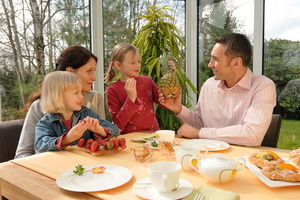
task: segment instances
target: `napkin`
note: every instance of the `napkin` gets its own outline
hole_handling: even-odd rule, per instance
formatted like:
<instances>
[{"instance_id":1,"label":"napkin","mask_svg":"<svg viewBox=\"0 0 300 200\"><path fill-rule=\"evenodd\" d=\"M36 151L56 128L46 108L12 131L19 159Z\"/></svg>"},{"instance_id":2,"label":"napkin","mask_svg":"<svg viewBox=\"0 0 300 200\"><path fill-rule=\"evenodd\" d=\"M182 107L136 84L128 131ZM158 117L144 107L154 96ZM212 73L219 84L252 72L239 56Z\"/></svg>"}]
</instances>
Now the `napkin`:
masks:
<instances>
[{"instance_id":1,"label":"napkin","mask_svg":"<svg viewBox=\"0 0 300 200\"><path fill-rule=\"evenodd\" d=\"M156 133L153 133L149 134L145 136L131 139L132 142L143 143L145 143L151 140L151 138L155 138L156 137Z\"/></svg>"},{"instance_id":2,"label":"napkin","mask_svg":"<svg viewBox=\"0 0 300 200\"><path fill-rule=\"evenodd\" d=\"M209 198L213 200L240 200L240 198L239 194L226 190L219 189L207 186L200 186L199 188L194 190L192 194L182 200L194 200L194 198L198 192L201 192L204 196L203 200L208 200Z\"/></svg>"}]
</instances>

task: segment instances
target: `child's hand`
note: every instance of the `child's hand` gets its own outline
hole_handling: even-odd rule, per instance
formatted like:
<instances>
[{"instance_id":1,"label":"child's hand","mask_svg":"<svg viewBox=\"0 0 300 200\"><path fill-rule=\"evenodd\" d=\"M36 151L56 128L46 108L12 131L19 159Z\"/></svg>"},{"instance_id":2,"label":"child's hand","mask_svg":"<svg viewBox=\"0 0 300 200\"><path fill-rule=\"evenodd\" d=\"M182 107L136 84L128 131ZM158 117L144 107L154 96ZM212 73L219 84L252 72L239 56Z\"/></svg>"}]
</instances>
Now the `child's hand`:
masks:
<instances>
[{"instance_id":1,"label":"child's hand","mask_svg":"<svg viewBox=\"0 0 300 200\"><path fill-rule=\"evenodd\" d=\"M129 78L131 79L127 79L125 83L125 91L126 91L128 96L133 103L134 103L137 97L136 83L136 79L134 78Z\"/></svg>"},{"instance_id":2,"label":"child's hand","mask_svg":"<svg viewBox=\"0 0 300 200\"><path fill-rule=\"evenodd\" d=\"M168 62L168 66L170 66L172 70L172 73L175 73L176 71L176 65L174 61L170 60Z\"/></svg>"},{"instance_id":3,"label":"child's hand","mask_svg":"<svg viewBox=\"0 0 300 200\"><path fill-rule=\"evenodd\" d=\"M63 137L61 144L63 145L67 145L73 142L82 137L82 136L87 129L87 126L84 121L81 121L73 127L71 129L65 137Z\"/></svg>"},{"instance_id":4,"label":"child's hand","mask_svg":"<svg viewBox=\"0 0 300 200\"><path fill-rule=\"evenodd\" d=\"M102 136L102 137L106 137L107 134L106 133L102 126L99 125L99 123L98 119L93 118L89 117L85 117L87 118L84 118L84 120L81 120L85 122L85 124L89 130Z\"/></svg>"}]
</instances>

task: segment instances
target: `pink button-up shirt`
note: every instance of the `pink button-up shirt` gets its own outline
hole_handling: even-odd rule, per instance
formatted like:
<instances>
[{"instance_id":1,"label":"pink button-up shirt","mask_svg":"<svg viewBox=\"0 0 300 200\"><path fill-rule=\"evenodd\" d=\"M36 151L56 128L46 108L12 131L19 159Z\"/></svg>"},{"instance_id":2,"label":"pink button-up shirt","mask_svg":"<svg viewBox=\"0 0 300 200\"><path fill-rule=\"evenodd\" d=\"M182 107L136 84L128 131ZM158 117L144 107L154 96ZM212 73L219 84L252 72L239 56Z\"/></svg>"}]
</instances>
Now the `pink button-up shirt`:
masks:
<instances>
[{"instance_id":1,"label":"pink button-up shirt","mask_svg":"<svg viewBox=\"0 0 300 200\"><path fill-rule=\"evenodd\" d=\"M249 68L246 73L238 83L233 88L227 88L223 81L213 79L213 77L208 79L203 85L201 89L199 99L194 112L184 106L178 116L183 122L199 129L199 138L214 139L223 141L234 144L249 146L258 146L260 145L271 122L273 109L276 104L276 89L272 80L264 76L254 75Z\"/></svg>"}]
</instances>

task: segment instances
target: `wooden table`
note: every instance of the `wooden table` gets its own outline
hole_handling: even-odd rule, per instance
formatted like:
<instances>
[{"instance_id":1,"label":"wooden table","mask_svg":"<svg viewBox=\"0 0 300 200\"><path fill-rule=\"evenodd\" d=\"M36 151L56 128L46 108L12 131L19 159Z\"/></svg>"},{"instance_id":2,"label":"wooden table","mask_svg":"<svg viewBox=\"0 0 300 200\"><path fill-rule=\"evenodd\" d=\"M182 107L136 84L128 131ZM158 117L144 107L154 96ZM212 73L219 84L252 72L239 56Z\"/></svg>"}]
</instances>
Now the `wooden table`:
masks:
<instances>
[{"instance_id":1,"label":"wooden table","mask_svg":"<svg viewBox=\"0 0 300 200\"><path fill-rule=\"evenodd\" d=\"M149 163L138 163L135 160L133 153L130 149L143 144L130 142L130 139L145 135L145 133L130 133L119 137L126 137L128 147L124 150L116 154L96 157L80 150L76 147L72 147L60 152L52 152L40 154L17 160L0 163L0 194L5 197L12 200L17 199L23 200L48 199L92 199L125 199L127 200L142 199L133 193L132 188L133 184L138 180L147 177L147 167ZM81 164L86 165L99 163L120 165L129 168L133 173L133 178L125 184L119 187L105 191L100 192L88 193L71 192L62 189L57 186L54 179L62 172L74 168L76 164ZM193 184L194 188L198 188L201 185L207 185L213 187L231 191L239 194L242 200L263 199L281 200L284 199L295 199L299 198L300 186L273 188L268 187L252 174L249 170L245 168L239 172L231 181L223 185L217 185L208 183L196 171L188 172L183 171L181 177L187 180ZM232 145L229 149L218 152L223 154L227 157L232 158L245 155L249 155L261 149L273 150L282 157L288 157L289 150L278 149L263 147L252 148L236 146ZM160 152L156 151L153 158L150 163L162 160L176 161L175 158L164 158ZM43 166L46 169L54 169L46 174L41 173ZM177 142L183 139L176 138ZM60 164L55 163L55 161L60 162Z\"/></svg>"}]
</instances>

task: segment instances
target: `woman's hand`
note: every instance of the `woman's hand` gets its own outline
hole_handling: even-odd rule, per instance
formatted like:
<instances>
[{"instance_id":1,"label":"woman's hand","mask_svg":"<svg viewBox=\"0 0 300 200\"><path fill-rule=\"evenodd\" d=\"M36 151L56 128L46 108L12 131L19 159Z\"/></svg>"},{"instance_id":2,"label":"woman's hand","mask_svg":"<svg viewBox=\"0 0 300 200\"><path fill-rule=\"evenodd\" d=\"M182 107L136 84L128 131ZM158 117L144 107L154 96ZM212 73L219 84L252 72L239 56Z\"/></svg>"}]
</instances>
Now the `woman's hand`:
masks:
<instances>
[{"instance_id":1,"label":"woman's hand","mask_svg":"<svg viewBox=\"0 0 300 200\"><path fill-rule=\"evenodd\" d=\"M126 91L128 96L133 103L136 101L137 96L136 83L136 79L134 78L130 78L126 80L125 85L125 91Z\"/></svg>"}]
</instances>

